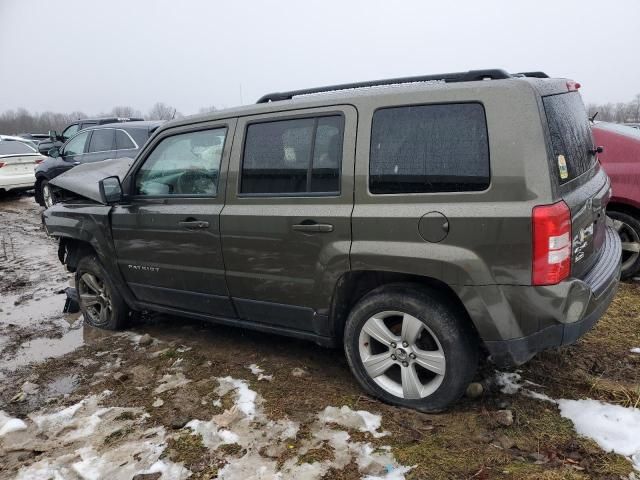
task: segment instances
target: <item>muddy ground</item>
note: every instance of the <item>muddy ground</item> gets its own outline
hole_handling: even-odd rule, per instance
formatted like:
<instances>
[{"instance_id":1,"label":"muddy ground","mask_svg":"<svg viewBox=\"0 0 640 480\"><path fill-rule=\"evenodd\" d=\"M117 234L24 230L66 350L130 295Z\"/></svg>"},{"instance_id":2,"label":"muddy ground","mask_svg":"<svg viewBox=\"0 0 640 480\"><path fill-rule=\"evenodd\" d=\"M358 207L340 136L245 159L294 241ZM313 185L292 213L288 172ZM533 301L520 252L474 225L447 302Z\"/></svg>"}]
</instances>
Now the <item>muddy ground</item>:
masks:
<instances>
[{"instance_id":1,"label":"muddy ground","mask_svg":"<svg viewBox=\"0 0 640 480\"><path fill-rule=\"evenodd\" d=\"M570 420L561 417L557 405L519 393L505 394L492 382L496 370L485 364L476 378L485 388L478 398L464 398L447 413L430 415L388 406L364 395L353 379L341 351L324 349L305 342L162 315L146 315L126 332L114 334L86 327L80 314L63 314L64 290L72 279L57 260L57 245L41 230L40 209L29 194L0 197L0 412L0 426L11 431L0 436L0 478L187 478L363 478L488 478L601 479L635 478L631 462L624 456L605 452L589 439L577 435ZM517 373L537 392L556 398L590 398L630 407L640 406L640 355L629 352L640 345L640 287L625 283L605 318L579 344L541 354Z\"/></svg>"}]
</instances>

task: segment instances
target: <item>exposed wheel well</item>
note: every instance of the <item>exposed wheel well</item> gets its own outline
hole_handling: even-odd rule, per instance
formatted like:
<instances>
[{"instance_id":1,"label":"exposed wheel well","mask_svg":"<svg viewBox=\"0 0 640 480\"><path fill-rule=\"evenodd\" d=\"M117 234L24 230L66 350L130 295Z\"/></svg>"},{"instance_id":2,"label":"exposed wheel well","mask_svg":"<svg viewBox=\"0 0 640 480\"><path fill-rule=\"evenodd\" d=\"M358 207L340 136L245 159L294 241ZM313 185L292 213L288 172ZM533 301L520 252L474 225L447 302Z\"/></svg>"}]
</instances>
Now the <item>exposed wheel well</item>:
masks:
<instances>
[{"instance_id":1,"label":"exposed wheel well","mask_svg":"<svg viewBox=\"0 0 640 480\"><path fill-rule=\"evenodd\" d=\"M333 328L332 334L341 341L346 321L349 313L355 304L367 294L375 289L388 284L404 283L419 287L428 288L441 294L440 299L445 301L458 311L468 322L470 326L477 335L475 327L466 309L457 295L446 283L430 277L400 273L379 271L357 271L345 273L338 281L334 291L330 315L331 324Z\"/></svg>"},{"instance_id":2,"label":"exposed wheel well","mask_svg":"<svg viewBox=\"0 0 640 480\"><path fill-rule=\"evenodd\" d=\"M92 245L87 242L75 239L67 238L62 237L60 240L58 252L58 256L61 262L66 265L68 271L75 272L80 259L88 255L95 255L96 252Z\"/></svg>"}]
</instances>

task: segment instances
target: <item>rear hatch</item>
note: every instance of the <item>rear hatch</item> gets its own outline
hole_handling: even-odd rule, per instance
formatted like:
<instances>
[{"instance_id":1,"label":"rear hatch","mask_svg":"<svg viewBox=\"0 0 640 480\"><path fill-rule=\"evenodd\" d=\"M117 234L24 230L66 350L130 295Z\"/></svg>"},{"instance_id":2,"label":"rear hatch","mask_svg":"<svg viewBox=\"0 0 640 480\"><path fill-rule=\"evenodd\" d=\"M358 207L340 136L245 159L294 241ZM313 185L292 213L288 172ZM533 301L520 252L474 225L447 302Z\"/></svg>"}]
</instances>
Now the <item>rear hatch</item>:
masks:
<instances>
[{"instance_id":1,"label":"rear hatch","mask_svg":"<svg viewBox=\"0 0 640 480\"><path fill-rule=\"evenodd\" d=\"M606 236L606 214L605 209L610 197L610 181L597 161L589 119L580 95L576 90L543 97L542 99L550 136L552 181L560 198L567 204L571 212L572 246L571 277L583 278L597 261Z\"/></svg>"}]
</instances>

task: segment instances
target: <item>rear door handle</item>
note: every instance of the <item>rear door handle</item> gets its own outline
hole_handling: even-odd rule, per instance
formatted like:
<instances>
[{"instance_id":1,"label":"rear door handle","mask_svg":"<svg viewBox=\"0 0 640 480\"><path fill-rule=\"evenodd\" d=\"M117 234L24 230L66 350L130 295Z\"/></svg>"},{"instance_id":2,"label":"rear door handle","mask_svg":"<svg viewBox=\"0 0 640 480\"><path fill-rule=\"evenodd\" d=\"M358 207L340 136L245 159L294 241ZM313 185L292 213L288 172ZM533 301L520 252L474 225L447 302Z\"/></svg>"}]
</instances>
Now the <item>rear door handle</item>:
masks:
<instances>
[{"instance_id":1,"label":"rear door handle","mask_svg":"<svg viewBox=\"0 0 640 480\"><path fill-rule=\"evenodd\" d=\"M299 224L292 225L292 230L309 233L324 233L333 232L334 226L330 224L308 223L303 223Z\"/></svg>"},{"instance_id":2,"label":"rear door handle","mask_svg":"<svg viewBox=\"0 0 640 480\"><path fill-rule=\"evenodd\" d=\"M181 227L191 230L200 229L204 229L209 227L209 222L203 221L181 221L177 223Z\"/></svg>"}]
</instances>

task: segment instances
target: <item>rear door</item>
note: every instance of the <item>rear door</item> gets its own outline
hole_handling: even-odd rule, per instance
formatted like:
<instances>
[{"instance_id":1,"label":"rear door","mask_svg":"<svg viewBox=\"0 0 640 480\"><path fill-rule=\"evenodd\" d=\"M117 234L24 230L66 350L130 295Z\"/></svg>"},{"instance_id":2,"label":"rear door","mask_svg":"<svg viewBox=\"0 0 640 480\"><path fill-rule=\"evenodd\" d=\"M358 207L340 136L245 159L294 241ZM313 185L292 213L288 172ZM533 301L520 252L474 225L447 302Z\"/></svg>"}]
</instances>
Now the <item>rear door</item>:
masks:
<instances>
[{"instance_id":1,"label":"rear door","mask_svg":"<svg viewBox=\"0 0 640 480\"><path fill-rule=\"evenodd\" d=\"M137 153L139 148L134 139L130 133L123 129L115 129L116 153L116 157L119 158L127 157L134 158ZM141 132L144 130L140 129L139 131Z\"/></svg>"},{"instance_id":2,"label":"rear door","mask_svg":"<svg viewBox=\"0 0 640 480\"><path fill-rule=\"evenodd\" d=\"M119 268L136 298L145 304L173 308L182 311L233 318L234 312L225 283L220 237L219 216L224 203L225 174L235 123L234 119L167 130L149 146L123 182L130 189L131 199L129 203L115 206L112 212L112 231Z\"/></svg>"},{"instance_id":3,"label":"rear door","mask_svg":"<svg viewBox=\"0 0 640 480\"><path fill-rule=\"evenodd\" d=\"M348 105L323 108L283 112L247 117L239 120L230 167L226 205L221 216L222 241L229 291L241 319L326 336L328 311L336 282L342 274L350 269L349 252L351 241L351 215L353 207L353 182L356 110Z\"/></svg>"},{"instance_id":4,"label":"rear door","mask_svg":"<svg viewBox=\"0 0 640 480\"><path fill-rule=\"evenodd\" d=\"M104 160L111 158L115 158L116 149L115 138L115 129L111 128L100 128L91 130L91 136L88 144L86 153L79 162L86 163Z\"/></svg>"},{"instance_id":5,"label":"rear door","mask_svg":"<svg viewBox=\"0 0 640 480\"><path fill-rule=\"evenodd\" d=\"M560 196L570 208L572 221L572 276L582 278L596 262L605 238L606 228L606 216L605 209L610 197L610 181L596 159L595 147L587 114L579 93L575 91L542 97L549 131L552 152L551 163L552 181Z\"/></svg>"}]
</instances>

